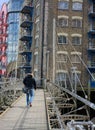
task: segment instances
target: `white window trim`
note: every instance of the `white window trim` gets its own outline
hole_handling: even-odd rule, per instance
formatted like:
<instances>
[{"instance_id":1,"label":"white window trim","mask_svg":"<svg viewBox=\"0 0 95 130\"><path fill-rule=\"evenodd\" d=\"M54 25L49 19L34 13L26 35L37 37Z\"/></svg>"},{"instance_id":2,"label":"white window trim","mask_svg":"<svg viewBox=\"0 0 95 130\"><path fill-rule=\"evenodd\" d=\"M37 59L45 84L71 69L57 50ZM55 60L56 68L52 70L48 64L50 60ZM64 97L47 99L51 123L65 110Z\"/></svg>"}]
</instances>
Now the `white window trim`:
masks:
<instances>
[{"instance_id":1,"label":"white window trim","mask_svg":"<svg viewBox=\"0 0 95 130\"><path fill-rule=\"evenodd\" d=\"M39 38L39 35L37 35L36 34L35 39Z\"/></svg>"},{"instance_id":2,"label":"white window trim","mask_svg":"<svg viewBox=\"0 0 95 130\"><path fill-rule=\"evenodd\" d=\"M40 5L40 4L39 2L36 6L37 9Z\"/></svg>"},{"instance_id":3,"label":"white window trim","mask_svg":"<svg viewBox=\"0 0 95 130\"><path fill-rule=\"evenodd\" d=\"M39 70L35 68L34 71L35 72L37 72Z\"/></svg>"},{"instance_id":4,"label":"white window trim","mask_svg":"<svg viewBox=\"0 0 95 130\"><path fill-rule=\"evenodd\" d=\"M36 23L40 21L38 17L35 22Z\"/></svg>"},{"instance_id":5,"label":"white window trim","mask_svg":"<svg viewBox=\"0 0 95 130\"><path fill-rule=\"evenodd\" d=\"M57 54L64 54L68 55L68 52L66 51L57 51Z\"/></svg>"},{"instance_id":6,"label":"white window trim","mask_svg":"<svg viewBox=\"0 0 95 130\"><path fill-rule=\"evenodd\" d=\"M84 17L76 16L72 16L72 19L77 19L82 20L83 18Z\"/></svg>"},{"instance_id":7,"label":"white window trim","mask_svg":"<svg viewBox=\"0 0 95 130\"><path fill-rule=\"evenodd\" d=\"M69 0L63 0L65 1L69 2ZM58 2L62 1L62 0L58 0Z\"/></svg>"},{"instance_id":8,"label":"white window trim","mask_svg":"<svg viewBox=\"0 0 95 130\"><path fill-rule=\"evenodd\" d=\"M67 18L68 20L69 16L64 15L60 15L58 16L59 20L61 18Z\"/></svg>"},{"instance_id":9,"label":"white window trim","mask_svg":"<svg viewBox=\"0 0 95 130\"><path fill-rule=\"evenodd\" d=\"M71 43L74 45L81 45L82 43L82 37L81 39L82 35L78 34L73 34L71 35L73 39L73 37L79 37L80 39L80 43L78 44Z\"/></svg>"},{"instance_id":10,"label":"white window trim","mask_svg":"<svg viewBox=\"0 0 95 130\"><path fill-rule=\"evenodd\" d=\"M57 35L60 36L65 36L66 38L67 43L66 41L66 43L60 43L58 42L59 45L64 45L68 44L68 39L69 38L65 35Z\"/></svg>"},{"instance_id":11,"label":"white window trim","mask_svg":"<svg viewBox=\"0 0 95 130\"><path fill-rule=\"evenodd\" d=\"M76 37L74 36L81 37L82 37L82 34L71 34L71 37Z\"/></svg>"},{"instance_id":12,"label":"white window trim","mask_svg":"<svg viewBox=\"0 0 95 130\"><path fill-rule=\"evenodd\" d=\"M56 35L61 36L59 35L68 36L68 34L66 33L59 33Z\"/></svg>"},{"instance_id":13,"label":"white window trim","mask_svg":"<svg viewBox=\"0 0 95 130\"><path fill-rule=\"evenodd\" d=\"M66 70L57 70L56 73L68 73L68 71Z\"/></svg>"},{"instance_id":14,"label":"white window trim","mask_svg":"<svg viewBox=\"0 0 95 130\"><path fill-rule=\"evenodd\" d=\"M72 0L72 2L78 2L83 3L83 0Z\"/></svg>"},{"instance_id":15,"label":"white window trim","mask_svg":"<svg viewBox=\"0 0 95 130\"><path fill-rule=\"evenodd\" d=\"M34 55L38 55L38 54L37 50L34 54Z\"/></svg>"},{"instance_id":16,"label":"white window trim","mask_svg":"<svg viewBox=\"0 0 95 130\"><path fill-rule=\"evenodd\" d=\"M61 16L59 17L58 18L58 23L60 27L67 27L68 25L68 17ZM60 19L62 19L66 20L66 24L60 25L59 22Z\"/></svg>"},{"instance_id":17,"label":"white window trim","mask_svg":"<svg viewBox=\"0 0 95 130\"><path fill-rule=\"evenodd\" d=\"M71 52L71 57L74 56L77 56L79 60L80 61L72 61L72 58L71 58L71 62L74 63L81 63L81 61L79 57L81 57L81 52Z\"/></svg>"},{"instance_id":18,"label":"white window trim","mask_svg":"<svg viewBox=\"0 0 95 130\"><path fill-rule=\"evenodd\" d=\"M63 55L61 59L61 57L58 59L57 60L58 63L66 63L67 61L67 55L69 54L65 53L57 53L59 56L60 54ZM64 57L65 55L65 59ZM63 57L63 61L62 59Z\"/></svg>"},{"instance_id":19,"label":"white window trim","mask_svg":"<svg viewBox=\"0 0 95 130\"><path fill-rule=\"evenodd\" d=\"M77 52L73 51L72 53L71 51L71 55L81 55L82 53L81 52Z\"/></svg>"}]
</instances>

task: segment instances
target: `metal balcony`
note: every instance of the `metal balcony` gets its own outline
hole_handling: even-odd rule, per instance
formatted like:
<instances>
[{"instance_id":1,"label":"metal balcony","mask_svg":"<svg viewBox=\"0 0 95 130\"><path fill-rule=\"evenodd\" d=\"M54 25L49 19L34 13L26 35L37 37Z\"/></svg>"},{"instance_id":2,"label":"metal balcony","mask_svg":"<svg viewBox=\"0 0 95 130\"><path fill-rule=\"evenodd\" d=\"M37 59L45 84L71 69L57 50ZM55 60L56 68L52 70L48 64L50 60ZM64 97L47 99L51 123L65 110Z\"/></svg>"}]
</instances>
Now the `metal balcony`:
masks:
<instances>
[{"instance_id":1,"label":"metal balcony","mask_svg":"<svg viewBox=\"0 0 95 130\"><path fill-rule=\"evenodd\" d=\"M95 52L95 43L91 43L93 42L89 43L88 48L88 52Z\"/></svg>"},{"instance_id":2,"label":"metal balcony","mask_svg":"<svg viewBox=\"0 0 95 130\"><path fill-rule=\"evenodd\" d=\"M95 0L90 0L94 3L95 3Z\"/></svg>"},{"instance_id":3,"label":"metal balcony","mask_svg":"<svg viewBox=\"0 0 95 130\"><path fill-rule=\"evenodd\" d=\"M91 29L88 33L88 36L92 38L95 38L95 29Z\"/></svg>"},{"instance_id":4,"label":"metal balcony","mask_svg":"<svg viewBox=\"0 0 95 130\"><path fill-rule=\"evenodd\" d=\"M32 30L33 23L34 22L30 21L28 19L24 21L23 21L20 26L20 27L25 28L31 28Z\"/></svg>"},{"instance_id":5,"label":"metal balcony","mask_svg":"<svg viewBox=\"0 0 95 130\"><path fill-rule=\"evenodd\" d=\"M33 13L33 11L34 7L30 5L26 5L22 8L21 13L28 14L32 17Z\"/></svg>"},{"instance_id":6,"label":"metal balcony","mask_svg":"<svg viewBox=\"0 0 95 130\"><path fill-rule=\"evenodd\" d=\"M91 88L95 88L95 81L90 81L90 84Z\"/></svg>"},{"instance_id":7,"label":"metal balcony","mask_svg":"<svg viewBox=\"0 0 95 130\"><path fill-rule=\"evenodd\" d=\"M24 43L22 40L21 45L20 47L19 45L19 50L27 49L30 50L32 43L32 41L28 42L25 41Z\"/></svg>"},{"instance_id":8,"label":"metal balcony","mask_svg":"<svg viewBox=\"0 0 95 130\"><path fill-rule=\"evenodd\" d=\"M95 3L95 0L88 0L91 2Z\"/></svg>"},{"instance_id":9,"label":"metal balcony","mask_svg":"<svg viewBox=\"0 0 95 130\"><path fill-rule=\"evenodd\" d=\"M91 72L95 72L95 62L93 61L89 61L88 64L88 68L90 71Z\"/></svg>"},{"instance_id":10,"label":"metal balcony","mask_svg":"<svg viewBox=\"0 0 95 130\"><path fill-rule=\"evenodd\" d=\"M24 55L31 55L32 52L29 50L22 50L24 51L19 51L19 54Z\"/></svg>"},{"instance_id":11,"label":"metal balcony","mask_svg":"<svg viewBox=\"0 0 95 130\"><path fill-rule=\"evenodd\" d=\"M22 66L20 66L20 69L24 69L25 72L28 73L30 72L32 67L31 67L29 63L27 63Z\"/></svg>"},{"instance_id":12,"label":"metal balcony","mask_svg":"<svg viewBox=\"0 0 95 130\"><path fill-rule=\"evenodd\" d=\"M1 41L0 48L1 48L5 46L5 50L7 48L7 44L2 42Z\"/></svg>"},{"instance_id":13,"label":"metal balcony","mask_svg":"<svg viewBox=\"0 0 95 130\"><path fill-rule=\"evenodd\" d=\"M2 23L2 26L8 27L8 24L6 23Z\"/></svg>"},{"instance_id":14,"label":"metal balcony","mask_svg":"<svg viewBox=\"0 0 95 130\"><path fill-rule=\"evenodd\" d=\"M6 32L1 34L0 33L0 38L5 37L9 36L8 35Z\"/></svg>"},{"instance_id":15,"label":"metal balcony","mask_svg":"<svg viewBox=\"0 0 95 130\"><path fill-rule=\"evenodd\" d=\"M19 39L22 41L28 41L26 42L32 41L32 36L28 35L24 35Z\"/></svg>"},{"instance_id":16,"label":"metal balcony","mask_svg":"<svg viewBox=\"0 0 95 130\"><path fill-rule=\"evenodd\" d=\"M95 12L93 11L89 11L89 15L88 13L89 18L94 18L95 16Z\"/></svg>"}]
</instances>

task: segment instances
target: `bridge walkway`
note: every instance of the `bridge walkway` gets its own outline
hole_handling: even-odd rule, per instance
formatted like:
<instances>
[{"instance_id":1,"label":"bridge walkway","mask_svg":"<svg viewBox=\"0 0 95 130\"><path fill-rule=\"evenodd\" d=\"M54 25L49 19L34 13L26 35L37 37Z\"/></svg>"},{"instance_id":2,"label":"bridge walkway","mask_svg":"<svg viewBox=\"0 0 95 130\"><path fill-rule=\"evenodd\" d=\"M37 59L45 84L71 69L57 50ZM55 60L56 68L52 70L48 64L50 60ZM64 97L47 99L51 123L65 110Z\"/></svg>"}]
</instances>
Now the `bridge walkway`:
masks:
<instances>
[{"instance_id":1,"label":"bridge walkway","mask_svg":"<svg viewBox=\"0 0 95 130\"><path fill-rule=\"evenodd\" d=\"M0 116L0 130L48 130L47 126L46 111L45 104L44 93L43 89L39 89L35 91L35 96L34 101L32 105L32 107L27 107L26 104L26 99L25 94L19 98L16 102L12 104L11 108L7 109L6 112L5 112L1 115Z\"/></svg>"}]
</instances>

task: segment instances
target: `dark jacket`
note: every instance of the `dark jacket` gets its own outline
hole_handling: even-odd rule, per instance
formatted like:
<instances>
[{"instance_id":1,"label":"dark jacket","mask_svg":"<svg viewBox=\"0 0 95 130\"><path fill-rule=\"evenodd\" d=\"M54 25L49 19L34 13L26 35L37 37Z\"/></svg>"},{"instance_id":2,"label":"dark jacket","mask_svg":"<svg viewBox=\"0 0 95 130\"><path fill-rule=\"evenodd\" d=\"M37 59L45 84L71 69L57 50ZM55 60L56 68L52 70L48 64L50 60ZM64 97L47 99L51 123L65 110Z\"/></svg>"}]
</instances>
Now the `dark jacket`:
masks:
<instances>
[{"instance_id":1,"label":"dark jacket","mask_svg":"<svg viewBox=\"0 0 95 130\"><path fill-rule=\"evenodd\" d=\"M32 88L36 89L36 82L34 78L33 79L32 75L28 75L24 78L23 83L27 88L32 89Z\"/></svg>"}]
</instances>

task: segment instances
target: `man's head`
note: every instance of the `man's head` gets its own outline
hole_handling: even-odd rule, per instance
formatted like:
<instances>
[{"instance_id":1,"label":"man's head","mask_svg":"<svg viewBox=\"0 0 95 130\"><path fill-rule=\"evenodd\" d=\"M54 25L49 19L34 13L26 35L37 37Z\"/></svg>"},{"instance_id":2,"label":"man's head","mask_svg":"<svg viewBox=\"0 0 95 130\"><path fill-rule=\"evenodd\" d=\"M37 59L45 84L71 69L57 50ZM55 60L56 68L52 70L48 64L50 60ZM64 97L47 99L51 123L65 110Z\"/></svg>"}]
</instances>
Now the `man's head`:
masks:
<instances>
[{"instance_id":1,"label":"man's head","mask_svg":"<svg viewBox=\"0 0 95 130\"><path fill-rule=\"evenodd\" d=\"M34 77L33 73L31 73L32 77Z\"/></svg>"}]
</instances>

